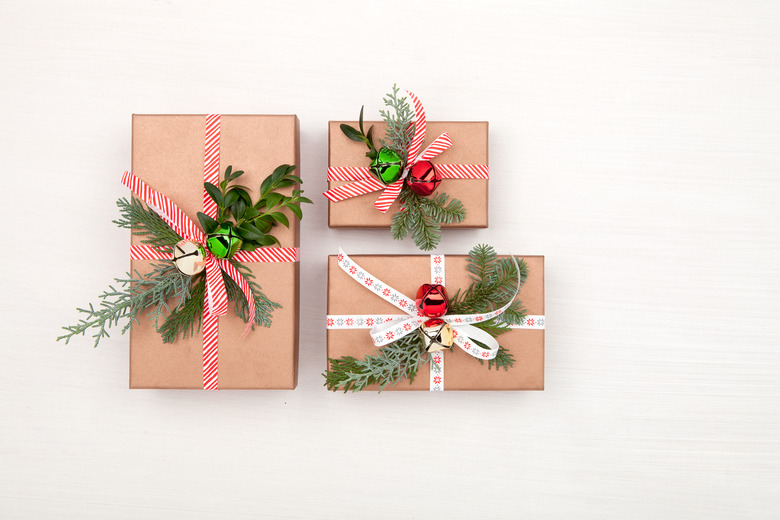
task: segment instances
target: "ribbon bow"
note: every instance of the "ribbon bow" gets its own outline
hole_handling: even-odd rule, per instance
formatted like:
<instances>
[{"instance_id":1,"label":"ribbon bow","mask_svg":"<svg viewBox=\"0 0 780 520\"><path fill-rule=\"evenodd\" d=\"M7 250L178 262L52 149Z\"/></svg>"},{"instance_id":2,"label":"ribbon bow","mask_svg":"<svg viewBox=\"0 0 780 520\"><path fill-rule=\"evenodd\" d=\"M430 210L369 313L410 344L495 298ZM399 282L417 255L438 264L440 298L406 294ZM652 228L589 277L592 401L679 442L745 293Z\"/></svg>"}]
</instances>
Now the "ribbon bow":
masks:
<instances>
[{"instance_id":1,"label":"ribbon bow","mask_svg":"<svg viewBox=\"0 0 780 520\"><path fill-rule=\"evenodd\" d=\"M366 287L374 290L376 294L407 314L387 316L388 320L374 326L370 331L374 345L380 347L417 331L429 318L421 315L413 299L388 286L356 264L343 250L339 249L338 264L351 277ZM439 318L451 326L455 343L468 354L479 359L492 359L496 357L499 347L497 340L487 332L472 325L498 317L508 309L520 290L520 279L513 296L505 306L487 313L446 315ZM487 348L480 347L475 341L485 344ZM516 260L512 258L516 265Z\"/></svg>"},{"instance_id":2,"label":"ribbon bow","mask_svg":"<svg viewBox=\"0 0 780 520\"><path fill-rule=\"evenodd\" d=\"M452 146L452 141L446 132L437 137L424 151L420 153L425 137L427 125L425 111L418 97L410 91L406 91L412 101L415 114L414 133L407 155L407 161L402 176L397 180L387 185L375 178L368 167L329 167L327 181L353 181L326 191L322 194L332 202L337 202L376 191L383 191L373 205L380 211L385 214L401 192L410 168L420 161L429 161ZM436 172L444 179L488 179L488 165L436 164Z\"/></svg>"}]
</instances>

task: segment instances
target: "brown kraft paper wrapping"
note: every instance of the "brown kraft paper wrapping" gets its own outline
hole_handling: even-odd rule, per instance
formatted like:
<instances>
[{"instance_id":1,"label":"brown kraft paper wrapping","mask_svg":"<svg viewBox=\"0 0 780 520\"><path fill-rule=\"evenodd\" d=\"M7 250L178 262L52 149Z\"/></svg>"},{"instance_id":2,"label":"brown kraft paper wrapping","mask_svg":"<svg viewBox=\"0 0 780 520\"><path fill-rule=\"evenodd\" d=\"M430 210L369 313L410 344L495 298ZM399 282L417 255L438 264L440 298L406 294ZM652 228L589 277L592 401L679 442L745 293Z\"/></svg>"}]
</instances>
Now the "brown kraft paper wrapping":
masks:
<instances>
[{"instance_id":1,"label":"brown kraft paper wrapping","mask_svg":"<svg viewBox=\"0 0 780 520\"><path fill-rule=\"evenodd\" d=\"M544 390L544 329L513 329L497 338L500 345L510 351L516 360L514 366L507 371L488 369L488 362L481 363L455 345L444 353L444 390ZM328 263L328 302L327 311L329 315L403 314L400 310L356 282L339 268L337 255L330 255ZM349 255L352 260L384 283L413 298L421 284L430 282L430 255ZM368 329L327 329L327 350L329 359L350 356L357 358L375 354L377 350L370 337ZM544 256L525 256L530 273L518 296L529 315L544 315ZM453 297L458 289L465 289L470 283L465 255L445 255L445 280L448 294ZM421 367L412 384L406 379L393 386L388 385L383 390L429 390L430 369L428 364ZM378 385L373 385L365 389L377 391Z\"/></svg>"},{"instance_id":2,"label":"brown kraft paper wrapping","mask_svg":"<svg viewBox=\"0 0 780 520\"><path fill-rule=\"evenodd\" d=\"M241 339L246 324L235 315L235 303L229 302L227 315L219 317L219 389L294 389L297 383L299 262L287 263L247 263L264 294L282 307L273 311L273 322L270 328L258 326ZM132 171L138 177L173 201L197 224L197 212L203 209L205 115L132 115ZM296 115L222 115L221 120L220 177L228 165L245 171L238 183L250 188L252 197L256 202L261 181L281 164L299 164L299 127ZM185 339L178 337L174 343L164 344L151 321L141 316L130 332L130 388L163 388L202 389L202 331ZM271 230L283 247L299 247L299 221L288 213L290 228L278 225ZM145 273L154 261L131 260L131 269ZM142 237L132 236L132 244L139 244ZM293 187L281 191L289 193Z\"/></svg>"},{"instance_id":3,"label":"brown kraft paper wrapping","mask_svg":"<svg viewBox=\"0 0 780 520\"><path fill-rule=\"evenodd\" d=\"M437 122L427 121L426 140L423 144L421 152L438 136L447 131L453 142L452 147L432 159L433 164L488 164L488 122ZM390 228L392 216L401 208L397 200L384 215L373 206L382 191L378 191L337 202L329 202L329 227L376 228ZM441 227L478 228L488 228L488 179L443 179L436 193L443 192L462 201L468 213L462 222L445 225ZM369 150L364 143L352 141L343 134L339 126L345 123L357 128L358 123L354 121L329 121L329 167L368 167L371 161L364 154ZM385 122L364 122L364 129L374 125L374 136L385 135ZM329 181L328 189L343 185L347 181Z\"/></svg>"}]
</instances>

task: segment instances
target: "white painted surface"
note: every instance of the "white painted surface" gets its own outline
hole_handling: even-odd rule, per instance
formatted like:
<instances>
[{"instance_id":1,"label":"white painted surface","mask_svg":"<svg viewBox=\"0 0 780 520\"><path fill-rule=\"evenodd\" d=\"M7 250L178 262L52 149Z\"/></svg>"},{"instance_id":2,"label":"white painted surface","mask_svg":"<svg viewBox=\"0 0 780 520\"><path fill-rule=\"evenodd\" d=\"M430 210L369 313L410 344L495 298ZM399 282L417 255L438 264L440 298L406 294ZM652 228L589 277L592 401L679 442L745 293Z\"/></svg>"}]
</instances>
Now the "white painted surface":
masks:
<instances>
[{"instance_id":1,"label":"white painted surface","mask_svg":"<svg viewBox=\"0 0 780 520\"><path fill-rule=\"evenodd\" d=\"M780 178L780 6L775 2L594 1L488 2L168 2L3 2L0 6L0 153L4 231L0 278L0 518L493 518L780 518ZM341 245L351 252L415 252L412 243L392 243L385 231L335 231L324 227L327 206L317 194L325 187L327 119L355 117L362 103L373 114L393 81L420 94L431 118L491 121L491 228L446 234L440 251L460 254L480 240L516 252L547 255L547 390L542 393L330 394L323 387L326 255ZM128 391L126 337L117 336L94 351L88 338L66 347L53 341L59 326L75 319L74 306L87 302L127 268L127 234L112 226L121 172L130 165L130 113L296 113L301 117L302 169L307 191L318 197L303 224L303 286L300 382L295 392Z\"/></svg>"}]
</instances>

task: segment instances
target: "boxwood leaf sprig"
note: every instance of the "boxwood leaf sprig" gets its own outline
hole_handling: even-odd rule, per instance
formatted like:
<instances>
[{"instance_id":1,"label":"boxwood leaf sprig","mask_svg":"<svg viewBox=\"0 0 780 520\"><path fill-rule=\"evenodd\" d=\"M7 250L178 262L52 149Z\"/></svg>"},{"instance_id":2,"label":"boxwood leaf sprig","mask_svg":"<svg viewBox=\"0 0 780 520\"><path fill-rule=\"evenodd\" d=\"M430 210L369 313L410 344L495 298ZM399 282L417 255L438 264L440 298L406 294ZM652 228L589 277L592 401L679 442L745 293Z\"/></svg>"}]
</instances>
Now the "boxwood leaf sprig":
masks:
<instances>
[{"instance_id":1,"label":"boxwood leaf sprig","mask_svg":"<svg viewBox=\"0 0 780 520\"><path fill-rule=\"evenodd\" d=\"M269 233L273 227L279 224L289 227L289 219L282 211L287 209L298 219L303 218L300 204L313 202L303 195L303 190L293 190L291 195L280 194L276 191L302 183L301 179L293 173L297 166L285 164L278 166L261 184L258 201L253 203L248 187L233 182L245 173L241 170L233 170L232 166L228 166L225 171L224 179L217 185L208 182L204 184L205 190L218 207L218 214L216 220L199 211L197 216L206 234L210 234L221 228L229 227L242 241L241 250L252 251L258 247L269 246L279 243L278 239Z\"/></svg>"}]
</instances>

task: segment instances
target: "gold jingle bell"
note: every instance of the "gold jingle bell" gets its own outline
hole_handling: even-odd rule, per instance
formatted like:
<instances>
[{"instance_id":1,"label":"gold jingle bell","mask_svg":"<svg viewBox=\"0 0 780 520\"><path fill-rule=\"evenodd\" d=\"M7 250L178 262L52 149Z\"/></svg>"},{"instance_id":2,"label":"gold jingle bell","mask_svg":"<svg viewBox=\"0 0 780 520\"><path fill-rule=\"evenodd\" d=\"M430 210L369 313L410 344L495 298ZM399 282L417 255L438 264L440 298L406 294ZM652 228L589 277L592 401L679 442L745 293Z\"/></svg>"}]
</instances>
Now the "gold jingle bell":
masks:
<instances>
[{"instance_id":1,"label":"gold jingle bell","mask_svg":"<svg viewBox=\"0 0 780 520\"><path fill-rule=\"evenodd\" d=\"M173 251L173 260L174 264L180 272L186 275L191 276L195 275L201 272L205 269L205 261L206 253L204 248L201 244L187 240L182 240L175 245Z\"/></svg>"},{"instance_id":2,"label":"gold jingle bell","mask_svg":"<svg viewBox=\"0 0 780 520\"><path fill-rule=\"evenodd\" d=\"M453 334L451 326L442 320L435 319L433 320L428 320L420 329L424 342L426 352L435 352L450 349L453 344Z\"/></svg>"}]
</instances>

